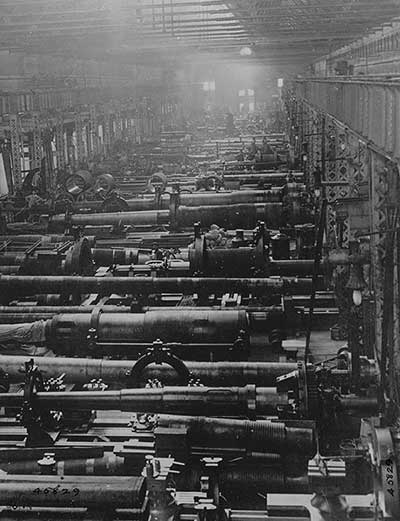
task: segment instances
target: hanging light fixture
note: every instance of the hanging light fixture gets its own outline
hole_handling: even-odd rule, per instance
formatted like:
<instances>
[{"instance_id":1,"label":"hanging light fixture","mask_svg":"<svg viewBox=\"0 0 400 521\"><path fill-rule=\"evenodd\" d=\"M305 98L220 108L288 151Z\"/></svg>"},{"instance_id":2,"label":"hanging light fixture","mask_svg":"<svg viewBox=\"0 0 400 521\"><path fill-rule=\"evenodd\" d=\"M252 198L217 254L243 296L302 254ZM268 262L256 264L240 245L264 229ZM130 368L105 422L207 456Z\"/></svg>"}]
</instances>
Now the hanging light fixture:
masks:
<instances>
[{"instance_id":1,"label":"hanging light fixture","mask_svg":"<svg viewBox=\"0 0 400 521\"><path fill-rule=\"evenodd\" d=\"M252 54L252 49L250 47L246 46L245 46L240 49L240 56L251 56Z\"/></svg>"},{"instance_id":2,"label":"hanging light fixture","mask_svg":"<svg viewBox=\"0 0 400 521\"><path fill-rule=\"evenodd\" d=\"M352 299L355 306L360 306L362 302L362 292L366 287L366 283L363 276L363 270L361 262L351 262L349 272L349 278L345 288L352 290ZM359 256L359 243L356 241L351 241L349 244L349 250L350 258Z\"/></svg>"},{"instance_id":3,"label":"hanging light fixture","mask_svg":"<svg viewBox=\"0 0 400 521\"><path fill-rule=\"evenodd\" d=\"M352 295L353 302L355 306L360 306L362 302L362 292L366 285L362 273L362 267L356 264L350 264L350 272L349 279L347 283L346 288L353 290Z\"/></svg>"}]
</instances>

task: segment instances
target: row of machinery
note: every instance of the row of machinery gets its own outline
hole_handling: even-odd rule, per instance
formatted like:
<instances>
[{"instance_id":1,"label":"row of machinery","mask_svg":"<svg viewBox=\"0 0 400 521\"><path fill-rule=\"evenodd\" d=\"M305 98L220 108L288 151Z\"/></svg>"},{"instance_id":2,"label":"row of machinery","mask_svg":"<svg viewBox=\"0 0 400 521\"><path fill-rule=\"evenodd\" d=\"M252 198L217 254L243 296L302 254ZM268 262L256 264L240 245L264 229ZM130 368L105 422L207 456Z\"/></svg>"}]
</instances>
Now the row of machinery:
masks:
<instances>
[{"instance_id":1,"label":"row of machinery","mask_svg":"<svg viewBox=\"0 0 400 521\"><path fill-rule=\"evenodd\" d=\"M16 193L1 205L0 289L0 513L8 520L249 521L304 521L399 520L400 423L394 406L382 390L380 368L369 332L370 318L364 311L362 293L370 274L368 241L352 241L349 247L328 252L324 247L325 191L310 189L291 158L285 135L235 136L211 142L199 133L190 139L177 129L146 148L126 142L122 150L66 175L55 194L43 194L31 175L25 182L25 201Z\"/></svg>"}]
</instances>

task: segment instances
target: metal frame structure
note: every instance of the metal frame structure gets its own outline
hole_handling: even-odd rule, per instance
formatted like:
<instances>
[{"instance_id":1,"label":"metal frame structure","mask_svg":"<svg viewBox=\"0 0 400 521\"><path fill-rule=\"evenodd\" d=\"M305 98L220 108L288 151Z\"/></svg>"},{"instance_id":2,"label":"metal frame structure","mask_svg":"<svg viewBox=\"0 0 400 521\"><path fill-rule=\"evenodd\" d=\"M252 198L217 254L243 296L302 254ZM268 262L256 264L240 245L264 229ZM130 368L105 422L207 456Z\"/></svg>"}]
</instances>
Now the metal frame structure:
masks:
<instances>
[{"instance_id":1,"label":"metal frame structure","mask_svg":"<svg viewBox=\"0 0 400 521\"><path fill-rule=\"evenodd\" d=\"M359 35L398 14L398 4L393 0L380 0L379 5L372 0L334 0L287 0L280 2L269 0L203 0L199 1L177 0L137 0L130 2L123 0L106 0L101 6L93 0L85 0L77 6L73 0L51 2L47 0L19 2L4 2L0 9L0 19L6 19L8 23L0 23L3 42L10 46L15 46L46 53L52 52L75 53L84 49L93 58L101 60L103 47L109 44L109 39L103 37L118 35L117 40L130 50L122 56L129 64L133 54L137 57L144 53L153 53L153 59L163 48L163 55L176 56L186 60L188 48L196 53L206 51L218 56L237 57L237 49L243 46L251 46L255 51L249 59L262 59L264 63L294 65L298 62L306 64L317 57L349 42Z\"/></svg>"},{"instance_id":2,"label":"metal frame structure","mask_svg":"<svg viewBox=\"0 0 400 521\"><path fill-rule=\"evenodd\" d=\"M55 137L56 153L57 167L59 172L64 171L66 164L65 150L64 139L64 124L62 115L60 114L58 118L57 117L57 122L55 128Z\"/></svg>"},{"instance_id":3,"label":"metal frame structure","mask_svg":"<svg viewBox=\"0 0 400 521\"><path fill-rule=\"evenodd\" d=\"M34 112L32 119L33 119L32 144L32 153L31 168L38 168L41 166L42 154L42 145L41 130L39 114Z\"/></svg>"},{"instance_id":4,"label":"metal frame structure","mask_svg":"<svg viewBox=\"0 0 400 521\"><path fill-rule=\"evenodd\" d=\"M378 84L376 94L374 84L368 86L369 96L361 99L360 103L353 105L353 111L347 110L356 98L353 82L308 80L294 82L285 94L285 99L292 142L299 155L307 149L307 158L303 157L305 171L310 183L316 170L321 172L322 183L328 202L326 228L327 247L332 248L348 246L350 240L368 238L370 257L369 285L365 300L373 304L374 326L374 345L377 358L380 362L385 387L390 397L399 405L399 384L395 374L400 372L400 341L398 316L400 296L399 285L400 232L398 221L400 190L398 162L395 157L373 143L372 139L378 140L381 131L383 137L378 143L394 151L393 128L393 116L389 110L379 114L381 119L377 123L376 118L382 105L373 106L374 96L382 96L383 85ZM367 129L372 133L367 137L355 131L360 128ZM334 91L335 85L341 86L334 97L327 95ZM362 111L362 99L367 104L370 110ZM356 88L365 88L364 82L359 81Z\"/></svg>"},{"instance_id":5,"label":"metal frame structure","mask_svg":"<svg viewBox=\"0 0 400 521\"><path fill-rule=\"evenodd\" d=\"M22 181L21 156L21 148L20 129L19 124L20 124L18 115L16 114L10 116L9 126L11 143L11 153L13 173L13 180L14 188L17 189L21 187Z\"/></svg>"}]
</instances>

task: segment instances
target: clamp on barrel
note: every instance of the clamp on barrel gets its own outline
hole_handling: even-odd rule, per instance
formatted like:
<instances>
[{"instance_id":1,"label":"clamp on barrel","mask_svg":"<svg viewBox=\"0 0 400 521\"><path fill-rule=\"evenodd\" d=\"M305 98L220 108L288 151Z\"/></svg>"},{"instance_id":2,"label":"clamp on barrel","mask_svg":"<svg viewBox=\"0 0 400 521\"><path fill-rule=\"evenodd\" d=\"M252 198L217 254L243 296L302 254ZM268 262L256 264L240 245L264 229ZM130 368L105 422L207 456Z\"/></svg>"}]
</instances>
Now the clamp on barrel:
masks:
<instances>
[{"instance_id":1,"label":"clamp on barrel","mask_svg":"<svg viewBox=\"0 0 400 521\"><path fill-rule=\"evenodd\" d=\"M129 387L134 387L138 386L142 375L146 367L154 363L158 365L164 363L170 365L178 373L183 385L189 384L192 379L192 374L182 360L172 353L169 349L165 347L162 341L158 339L154 342L152 347L148 349L146 353L139 358L127 374Z\"/></svg>"}]
</instances>

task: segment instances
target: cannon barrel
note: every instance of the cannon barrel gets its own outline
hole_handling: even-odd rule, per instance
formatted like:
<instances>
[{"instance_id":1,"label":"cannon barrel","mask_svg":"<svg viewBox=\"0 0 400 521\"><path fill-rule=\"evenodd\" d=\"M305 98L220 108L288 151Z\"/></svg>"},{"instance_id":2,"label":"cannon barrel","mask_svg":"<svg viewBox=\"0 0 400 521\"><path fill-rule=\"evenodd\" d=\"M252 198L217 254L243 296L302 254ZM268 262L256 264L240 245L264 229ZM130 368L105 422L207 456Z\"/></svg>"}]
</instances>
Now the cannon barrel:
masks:
<instances>
[{"instance_id":1,"label":"cannon barrel","mask_svg":"<svg viewBox=\"0 0 400 521\"><path fill-rule=\"evenodd\" d=\"M249 335L249 322L246 311L227 310L215 312L211 311L175 309L172 308L164 311L151 311L144 313L99 313L96 318L91 314L84 313L55 315L46 325L46 338L49 346L58 346L63 350L69 342L72 348L78 346L78 353L89 346L88 338L92 329L96 330L96 342L110 344L128 343L132 344L151 343L158 338L165 342L171 342L185 344L233 344L241 334L245 336Z\"/></svg>"},{"instance_id":2,"label":"cannon barrel","mask_svg":"<svg viewBox=\"0 0 400 521\"><path fill-rule=\"evenodd\" d=\"M268 466L256 467L252 464L237 463L218 471L218 480L221 486L235 484L242 487L261 486L277 492L283 492L288 489L298 491L303 488L307 488L308 480L306 476L297 477L289 476L282 470ZM121 476L133 474L125 464L124 459L111 453L101 458L66 460L56 463L55 467L66 476L87 476L91 474L97 476ZM7 464L0 464L0 468L10 474L19 475L31 473L36 474L40 473L40 466L36 461L29 461L14 462ZM192 469L177 478L178 484L186 488L196 489L200 481L201 476L204 470L200 469Z\"/></svg>"},{"instance_id":3,"label":"cannon barrel","mask_svg":"<svg viewBox=\"0 0 400 521\"><path fill-rule=\"evenodd\" d=\"M0 291L10 299L16 295L34 295L38 293L44 294L49 293L78 294L93 293L103 295L107 295L115 293L122 294L144 295L162 293L204 294L241 293L250 293L258 295L287 294L299 294L310 293L312 283L311 279L291 278L204 278L122 277L93 277L71 276L33 276L29 277L8 275L0 275Z\"/></svg>"},{"instance_id":4,"label":"cannon barrel","mask_svg":"<svg viewBox=\"0 0 400 521\"><path fill-rule=\"evenodd\" d=\"M224 205L248 203L280 202L282 197L282 188L275 188L270 190L244 190L228 192L207 192L181 193L179 197L181 204L185 206ZM129 211L138 211L165 210L169 209L170 198L168 194L162 194L159 203L156 201L155 197L146 197L127 199L125 201ZM85 210L100 211L105 206L103 201L85 201L78 202L73 205L74 210L85 209Z\"/></svg>"},{"instance_id":5,"label":"cannon barrel","mask_svg":"<svg viewBox=\"0 0 400 521\"><path fill-rule=\"evenodd\" d=\"M209 227L214 224L227 228L254 228L259 220L266 223L267 227L278 228L284 224L283 211L283 205L279 202L273 202L271 203L238 204L226 205L206 205L199 207L183 206L179 206L176 211L175 222L178 227L190 227L199 222L202 227Z\"/></svg>"},{"instance_id":6,"label":"cannon barrel","mask_svg":"<svg viewBox=\"0 0 400 521\"><path fill-rule=\"evenodd\" d=\"M179 227L191 227L198 222L204 227L208 227L214 224L225 227L242 228L254 228L258 221L264 221L268 227L277 228L289 222L296 224L301 224L310 221L310 213L299 208L287 214L282 203L278 202L268 203L237 204L225 205L205 205L200 207L180 206L175 211L165 210L136 211L80 214L74 214L70 216L59 214L52 216L49 221L50 230L63 230L66 225L82 226L89 225L147 225L156 226L170 223Z\"/></svg>"},{"instance_id":7,"label":"cannon barrel","mask_svg":"<svg viewBox=\"0 0 400 521\"><path fill-rule=\"evenodd\" d=\"M41 476L28 474L30 475L10 475L2 476L0 480L0 504L10 506L25 506L83 508L93 508L97 511L103 508L142 508L146 493L146 481L143 477L75 476Z\"/></svg>"},{"instance_id":8,"label":"cannon barrel","mask_svg":"<svg viewBox=\"0 0 400 521\"><path fill-rule=\"evenodd\" d=\"M139 312L126 305L104 305L98 306L94 305L58 306L11 305L13 306L0 306L0 324L17 323L30 322L43 319L48 319L60 314L88 314L100 308L102 313L128 313ZM252 305L236 306L227 309L224 305L194 306L185 306L185 311L207 311L211 312L226 311L243 311L247 312L251 323L258 323L264 325L263 320L270 316L276 316L284 311L284 307L279 305L263 306L250 306ZM180 297L178 296L176 301L171 301L168 306L142 306L140 312L145 313L151 311L173 311ZM299 305L305 305L302 301Z\"/></svg>"},{"instance_id":9,"label":"cannon barrel","mask_svg":"<svg viewBox=\"0 0 400 521\"><path fill-rule=\"evenodd\" d=\"M202 275L207 276L236 276L240 274L243 276L249 276L257 270L262 270L272 276L312 276L315 261L307 259L291 260L287 259L277 260L270 260L266 250L256 247L242 247L238 248L220 248L200 250L195 248L188 248L190 271L193 275L200 267ZM319 271L321 274L328 265L327 261L322 261Z\"/></svg>"},{"instance_id":10,"label":"cannon barrel","mask_svg":"<svg viewBox=\"0 0 400 521\"><path fill-rule=\"evenodd\" d=\"M100 456L89 458L81 457L61 459L57 459L55 466L57 474L68 475L123 475L127 474L124 462L124 458L116 455L112 452L107 452ZM15 460L0 462L0 469L10 474L41 474L42 469L37 460L28 458L15 461ZM132 468L131 475L137 473Z\"/></svg>"},{"instance_id":11,"label":"cannon barrel","mask_svg":"<svg viewBox=\"0 0 400 521\"><path fill-rule=\"evenodd\" d=\"M243 448L247 451L263 452L268 448L268 452L279 454L287 451L298 452L305 457L315 454L315 446L314 430L311 426L303 427L297 427L288 426L282 422L263 420L256 421L241 419L210 418L198 416L184 416L166 415L160 414L157 423L159 427L175 427L187 429L191 445L217 447L222 446L232 448Z\"/></svg>"},{"instance_id":12,"label":"cannon barrel","mask_svg":"<svg viewBox=\"0 0 400 521\"><path fill-rule=\"evenodd\" d=\"M140 413L209 416L230 416L235 417L276 416L278 409L287 406L289 402L289 396L287 392L281 392L275 387L260 387L250 384L243 387L225 387L171 386L160 388L140 388L109 391L38 392L33 395L33 403L41 408L49 408L57 410L115 410ZM343 412L350 412L356 416L367 414L374 415L378 410L378 399L361 396L344 396L339 399L337 404ZM20 407L25 400L24 393L6 393L0 395L0 407Z\"/></svg>"},{"instance_id":13,"label":"cannon barrel","mask_svg":"<svg viewBox=\"0 0 400 521\"><path fill-rule=\"evenodd\" d=\"M188 361L184 363L189 371L206 386L229 385L236 385L243 386L249 384L264 386L275 386L276 378L297 369L297 363L279 362L202 362ZM135 361L64 357L40 357L35 359L44 378L48 379L57 377L61 374L65 374L64 380L66 383L83 384L93 379L101 379L107 383L117 382L123 386L127 381L127 374L133 367ZM179 381L179 376L173 368L165 364L156 365L152 364L144 369L142 376L142 384L151 379L158 379L166 385L176 385ZM0 366L9 376L11 382L20 382L23 378L23 371L24 363L29 361L31 357L1 355L0 360Z\"/></svg>"},{"instance_id":14,"label":"cannon barrel","mask_svg":"<svg viewBox=\"0 0 400 521\"><path fill-rule=\"evenodd\" d=\"M268 190L244 190L228 192L196 192L191 194L183 193L179 196L181 204L185 206L230 205L230 204L253 203L281 202L282 196L282 188L275 188Z\"/></svg>"},{"instance_id":15,"label":"cannon barrel","mask_svg":"<svg viewBox=\"0 0 400 521\"><path fill-rule=\"evenodd\" d=\"M68 223L75 226L96 225L149 225L156 226L169 223L170 214L169 210L156 210L152 211L144 211L138 212L134 211L128 212L114 212L102 213L80 214L74 214L68 217L64 214L58 214L51 217L49 223L51 229L63 230Z\"/></svg>"},{"instance_id":16,"label":"cannon barrel","mask_svg":"<svg viewBox=\"0 0 400 521\"><path fill-rule=\"evenodd\" d=\"M304 178L304 173L290 173L281 172L283 173L273 172L266 173L261 172L257 173L250 173L240 170L228 170L224 175L224 180L228 182L239 181L243 183L254 183L263 182L272 184L276 184L280 185L286 183L289 175L297 182L302 182Z\"/></svg>"},{"instance_id":17,"label":"cannon barrel","mask_svg":"<svg viewBox=\"0 0 400 521\"><path fill-rule=\"evenodd\" d=\"M116 410L141 413L148 413L195 414L203 416L216 415L242 416L255 415L275 415L279 406L287 405L288 398L286 393L278 393L275 387L258 387L251 385L243 387L202 387L182 386L158 388L132 389L116 391L82 391L60 392L39 392L34 395L34 402L40 406L58 410L72 409L77 410ZM0 394L0 406L17 406L22 404L24 397L21 393Z\"/></svg>"},{"instance_id":18,"label":"cannon barrel","mask_svg":"<svg viewBox=\"0 0 400 521\"><path fill-rule=\"evenodd\" d=\"M14 244L18 244L25 243L33 244L38 241L41 241L41 244L64 243L68 241L73 241L74 239L73 235L55 234L25 234L27 235L21 234L16 235L12 234L8 234L6 235L0 235L0 242L5 242L10 241ZM90 237L85 237L89 240L90 244L93 244L96 238L92 236Z\"/></svg>"},{"instance_id":19,"label":"cannon barrel","mask_svg":"<svg viewBox=\"0 0 400 521\"><path fill-rule=\"evenodd\" d=\"M288 476L283 470L265 467L250 465L236 465L218 470L218 482L224 497L233 495L239 499L242 494L247 495L255 490L268 490L268 493L283 493L294 492L298 493L310 491L308 479L307 475L297 476ZM193 472L195 478L200 478L200 473ZM188 480L192 477L189 475L184 477Z\"/></svg>"},{"instance_id":20,"label":"cannon barrel","mask_svg":"<svg viewBox=\"0 0 400 521\"><path fill-rule=\"evenodd\" d=\"M17 305L13 306L0 306L0 315L12 315L16 314L42 316L48 314L52 316L62 313L89 313L98 308L94 305L80 306L79 305L73 306L42 306ZM101 305L102 312L111 313L128 313L132 310L130 306L107 305Z\"/></svg>"}]
</instances>

